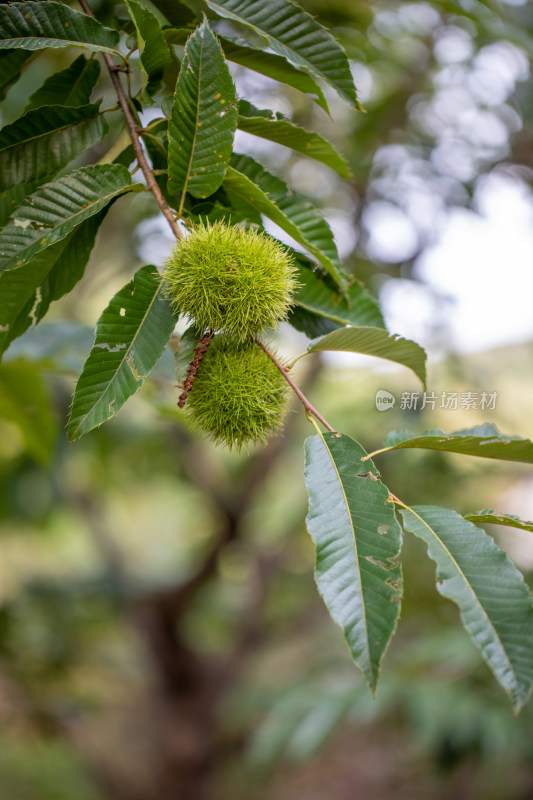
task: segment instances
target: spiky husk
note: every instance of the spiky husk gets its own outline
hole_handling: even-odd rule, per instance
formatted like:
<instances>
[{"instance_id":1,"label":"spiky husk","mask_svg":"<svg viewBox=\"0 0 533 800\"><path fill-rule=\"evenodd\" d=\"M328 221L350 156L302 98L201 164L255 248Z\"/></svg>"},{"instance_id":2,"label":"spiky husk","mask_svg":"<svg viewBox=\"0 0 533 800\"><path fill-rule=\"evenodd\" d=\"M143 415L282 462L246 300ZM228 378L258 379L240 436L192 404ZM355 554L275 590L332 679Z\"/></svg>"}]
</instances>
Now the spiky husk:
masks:
<instances>
[{"instance_id":1,"label":"spiky husk","mask_svg":"<svg viewBox=\"0 0 533 800\"><path fill-rule=\"evenodd\" d=\"M217 222L196 225L188 237L177 244L166 264L164 276L173 306L179 313L188 315L200 329L226 332L243 341L286 318L291 302L292 293L296 286L294 262L282 244L260 232Z\"/></svg>"},{"instance_id":2,"label":"spiky husk","mask_svg":"<svg viewBox=\"0 0 533 800\"><path fill-rule=\"evenodd\" d=\"M255 342L242 343L227 335L219 335L214 338L201 362L187 400L187 406L192 417L199 427L215 441L237 449L250 442L263 442L281 426L286 405L287 383L275 365Z\"/></svg>"}]
</instances>

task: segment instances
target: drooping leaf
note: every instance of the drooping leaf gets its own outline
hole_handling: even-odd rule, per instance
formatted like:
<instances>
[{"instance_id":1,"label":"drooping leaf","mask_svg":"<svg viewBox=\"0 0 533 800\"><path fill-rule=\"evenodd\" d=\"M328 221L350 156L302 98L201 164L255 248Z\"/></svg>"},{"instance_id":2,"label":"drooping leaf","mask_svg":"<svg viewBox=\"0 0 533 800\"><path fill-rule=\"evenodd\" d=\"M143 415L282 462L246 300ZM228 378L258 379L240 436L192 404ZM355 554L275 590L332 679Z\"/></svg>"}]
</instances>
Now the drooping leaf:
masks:
<instances>
[{"instance_id":1,"label":"drooping leaf","mask_svg":"<svg viewBox=\"0 0 533 800\"><path fill-rule=\"evenodd\" d=\"M107 164L81 168L40 188L20 205L12 220L0 233L0 275L10 270L24 266L47 247L58 242L69 234L80 224L106 207L113 199L126 192L143 190L142 185L131 183L131 176L125 168L119 165Z\"/></svg>"},{"instance_id":2,"label":"drooping leaf","mask_svg":"<svg viewBox=\"0 0 533 800\"><path fill-rule=\"evenodd\" d=\"M295 361L307 354L320 351L342 351L358 353L378 357L404 365L413 371L425 386L426 374L425 366L426 362L426 353L417 343L402 338L395 334L390 334L382 328L368 327L346 327L338 329L309 343L307 352L298 357Z\"/></svg>"},{"instance_id":3,"label":"drooping leaf","mask_svg":"<svg viewBox=\"0 0 533 800\"><path fill-rule=\"evenodd\" d=\"M479 649L496 678L509 695L517 712L529 698L533 682L533 599L519 571L486 533L450 509L430 506L416 506L402 512L404 528L427 542L429 555L437 564L437 588L440 593L458 605L465 628Z\"/></svg>"},{"instance_id":4,"label":"drooping leaf","mask_svg":"<svg viewBox=\"0 0 533 800\"><path fill-rule=\"evenodd\" d=\"M485 424L468 429L464 429L448 434L439 429L432 430L422 434L417 434L407 430L390 432L384 440L385 447L379 452L408 448L418 448L444 451L489 458L529 463L533 463L533 442L526 438L503 436L493 424Z\"/></svg>"},{"instance_id":5,"label":"drooping leaf","mask_svg":"<svg viewBox=\"0 0 533 800\"><path fill-rule=\"evenodd\" d=\"M208 6L220 16L240 23L263 39L274 52L307 71L314 76L327 82L350 104L358 106L356 92L347 57L342 47L327 30L297 4L286 0L269 0L268 4L261 0L207 0Z\"/></svg>"},{"instance_id":6,"label":"drooping leaf","mask_svg":"<svg viewBox=\"0 0 533 800\"><path fill-rule=\"evenodd\" d=\"M119 37L118 32L104 26L95 19L52 0L45 2L27 0L27 2L15 2L3 5L0 17L0 49L10 49L37 50L49 47L58 48L69 46L76 46L95 51L101 51L116 54Z\"/></svg>"},{"instance_id":7,"label":"drooping leaf","mask_svg":"<svg viewBox=\"0 0 533 800\"><path fill-rule=\"evenodd\" d=\"M364 288L362 284L355 279L350 284L343 296L329 285L327 280L322 279L318 271L314 271L300 261L297 265L298 272L297 279L300 285L294 296L295 302L304 309L341 325L350 325L386 328L377 302Z\"/></svg>"},{"instance_id":8,"label":"drooping leaf","mask_svg":"<svg viewBox=\"0 0 533 800\"><path fill-rule=\"evenodd\" d=\"M170 338L176 321L165 292L161 277L156 268L150 265L138 269L131 281L113 297L97 324L95 342L76 387L68 427L69 440L74 441L116 414L129 397L136 392L159 360Z\"/></svg>"},{"instance_id":9,"label":"drooping leaf","mask_svg":"<svg viewBox=\"0 0 533 800\"><path fill-rule=\"evenodd\" d=\"M4 50L0 52L0 100L4 99L7 92L13 83L17 80L24 65L33 58L33 54L19 49L14 49L10 50Z\"/></svg>"},{"instance_id":10,"label":"drooping leaf","mask_svg":"<svg viewBox=\"0 0 533 800\"><path fill-rule=\"evenodd\" d=\"M15 424L19 430L28 453L41 464L48 464L57 432L57 427L53 416L50 396L41 376L35 371L35 366L23 360L0 366L0 418Z\"/></svg>"},{"instance_id":11,"label":"drooping leaf","mask_svg":"<svg viewBox=\"0 0 533 800\"><path fill-rule=\"evenodd\" d=\"M322 90L310 74L295 68L281 56L238 44L221 35L220 40L226 58L231 61L298 90L308 95L329 114L328 104Z\"/></svg>"},{"instance_id":12,"label":"drooping leaf","mask_svg":"<svg viewBox=\"0 0 533 800\"><path fill-rule=\"evenodd\" d=\"M31 95L25 108L25 112L44 106L58 105L65 106L84 106L90 103L92 92L98 80L100 73L100 62L95 58L87 59L84 55L80 55L65 69L53 74Z\"/></svg>"},{"instance_id":13,"label":"drooping leaf","mask_svg":"<svg viewBox=\"0 0 533 800\"><path fill-rule=\"evenodd\" d=\"M252 70L298 90L308 95L329 114L328 105L321 88L308 73L295 68L281 56L248 46L244 46L227 36L219 35L219 40L225 56L228 60ZM175 29L164 30L165 37L169 43L184 45L189 33L188 29Z\"/></svg>"},{"instance_id":14,"label":"drooping leaf","mask_svg":"<svg viewBox=\"0 0 533 800\"><path fill-rule=\"evenodd\" d=\"M501 525L515 528L531 532L533 532L533 521L525 521L514 515L510 514L496 514L492 509L488 509L463 515L463 517L473 523L477 523Z\"/></svg>"},{"instance_id":15,"label":"drooping leaf","mask_svg":"<svg viewBox=\"0 0 533 800\"><path fill-rule=\"evenodd\" d=\"M238 127L243 131L285 146L327 165L345 179L350 178L350 170L345 160L335 149L332 144L316 133L308 131L292 123L283 114L257 109L248 101L240 100L239 107Z\"/></svg>"},{"instance_id":16,"label":"drooping leaf","mask_svg":"<svg viewBox=\"0 0 533 800\"><path fill-rule=\"evenodd\" d=\"M136 27L139 43L140 65L148 78L162 71L171 59L171 53L163 35L161 24L153 13L137 0L125 0L126 5Z\"/></svg>"},{"instance_id":17,"label":"drooping leaf","mask_svg":"<svg viewBox=\"0 0 533 800\"><path fill-rule=\"evenodd\" d=\"M30 111L20 118L0 131L0 188L5 189L15 184L45 179L53 176L74 158L101 140L107 133L108 127L97 103L79 107L45 106Z\"/></svg>"},{"instance_id":18,"label":"drooping leaf","mask_svg":"<svg viewBox=\"0 0 533 800\"><path fill-rule=\"evenodd\" d=\"M388 502L389 492L379 479L375 466L360 460L366 453L356 441L345 435L328 433L307 438L305 445L306 451L305 481L310 500L307 526L316 546L316 575L317 584L332 617L343 629L351 654L374 693L377 685L381 660L395 630L400 611L402 588L402 578L400 562L401 530L396 520L392 503Z\"/></svg>"},{"instance_id":19,"label":"drooping leaf","mask_svg":"<svg viewBox=\"0 0 533 800\"><path fill-rule=\"evenodd\" d=\"M286 184L280 179L272 175L250 157L243 155L234 155L227 170L223 185L225 190L241 197L249 204L274 222L319 260L329 273L339 284L344 285L344 276L331 230L328 224L310 202L295 192L290 192Z\"/></svg>"},{"instance_id":20,"label":"drooping leaf","mask_svg":"<svg viewBox=\"0 0 533 800\"><path fill-rule=\"evenodd\" d=\"M24 333L32 325L36 325L45 315L51 302L58 299L70 291L82 277L93 246L97 231L109 206L81 224L65 238L35 256L26 266L8 271L0 275L0 356L13 340Z\"/></svg>"},{"instance_id":21,"label":"drooping leaf","mask_svg":"<svg viewBox=\"0 0 533 800\"><path fill-rule=\"evenodd\" d=\"M218 42L205 20L187 42L177 83L169 126L169 152L168 156L169 182L169 191L173 193L186 190L195 197L205 197L213 193L221 184L230 158L237 121L237 112L235 88Z\"/></svg>"}]
</instances>

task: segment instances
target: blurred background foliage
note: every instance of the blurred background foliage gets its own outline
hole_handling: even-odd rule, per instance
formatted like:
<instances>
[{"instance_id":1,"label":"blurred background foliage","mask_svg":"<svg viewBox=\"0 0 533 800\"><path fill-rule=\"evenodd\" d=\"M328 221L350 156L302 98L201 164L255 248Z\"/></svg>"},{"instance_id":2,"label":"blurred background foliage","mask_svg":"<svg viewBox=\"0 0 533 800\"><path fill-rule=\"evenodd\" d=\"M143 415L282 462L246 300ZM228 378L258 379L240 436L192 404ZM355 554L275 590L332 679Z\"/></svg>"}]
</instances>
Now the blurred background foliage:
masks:
<instances>
[{"instance_id":1,"label":"blurred background foliage","mask_svg":"<svg viewBox=\"0 0 533 800\"><path fill-rule=\"evenodd\" d=\"M377 699L372 699L317 595L312 576L313 549L304 527L306 504L302 472L303 438L311 432L300 409L290 412L284 434L263 449L235 455L204 441L178 410L171 352L116 420L67 447L64 426L75 379L92 344L92 325L109 298L142 263L162 264L170 243L151 197L137 196L112 206L85 275L73 293L53 306L48 320L11 346L0 371L0 800L225 800L407 798L522 800L533 797L533 703L515 720L505 697L460 626L456 608L436 594L433 569L420 542L407 538L404 545L405 598L401 624L387 656ZM365 113L351 112L327 92L334 121L295 92L242 69L234 70L238 89L259 107L283 111L334 141L351 165L353 181L345 184L326 168L240 132L239 145L316 202L332 224L347 268L383 299L386 311L420 297L425 310L418 337L434 356L428 382L430 391L498 391L497 407L491 411L402 410L400 394L419 390L410 375L350 357L299 362L297 375L315 405L338 428L374 451L390 428L455 430L485 421L496 423L504 433L531 436L532 354L529 342L466 355L450 345L449 300L429 287L417 267L455 208L477 209L487 179L509 181L530 199L533 122L529 61L533 48L533 5L526 3L305 0L303 6L331 29L347 49ZM466 512L486 507L530 517L533 480L527 466L423 451L401 451L376 459L387 485L407 502L435 503ZM2 124L16 118L43 77L72 61L73 53L40 53L4 100ZM527 533L490 530L531 579L533 544ZM304 339L287 327L279 333L279 348L289 356L303 350ZM378 388L398 398L392 411L378 413L373 399ZM107 1L95 9L100 20L126 16L124 8ZM106 150L102 145L86 157L96 161ZM118 116L106 146L120 131ZM146 119L159 113L156 100Z\"/></svg>"}]
</instances>

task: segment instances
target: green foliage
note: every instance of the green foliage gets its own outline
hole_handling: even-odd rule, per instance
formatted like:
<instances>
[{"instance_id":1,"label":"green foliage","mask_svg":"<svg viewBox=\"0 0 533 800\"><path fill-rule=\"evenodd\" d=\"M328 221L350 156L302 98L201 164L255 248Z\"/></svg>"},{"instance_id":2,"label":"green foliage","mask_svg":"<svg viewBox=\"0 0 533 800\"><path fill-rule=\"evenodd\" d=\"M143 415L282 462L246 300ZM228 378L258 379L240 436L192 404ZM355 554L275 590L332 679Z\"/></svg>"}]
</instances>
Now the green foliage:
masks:
<instances>
[{"instance_id":1,"label":"green foliage","mask_svg":"<svg viewBox=\"0 0 533 800\"><path fill-rule=\"evenodd\" d=\"M104 8L107 25L60 2L4 3L0 20L0 93L3 97L13 85L26 86L20 108L8 101L7 123L0 131L0 352L44 317L52 302L68 294L84 276L98 231L112 203L137 222L155 211L152 195L177 239L162 274L160 265L137 268L126 253L130 280L112 297L97 323L95 340L75 389L67 435L73 441L112 418L163 360L157 378L168 387L175 322L190 324L180 340L175 362L177 380L186 383L187 413L170 415L178 424L188 419L216 442L238 450L281 429L289 382L311 418L319 421L330 432L307 439L305 475L310 501L308 528L316 547L316 580L332 617L342 627L352 656L375 693L382 659L398 622L402 589L399 559L401 534L393 508L402 507L405 528L425 540L436 564L438 588L459 605L465 626L517 710L525 703L533 685L533 604L521 577L492 540L471 522L499 523L531 532L532 523L483 511L464 518L454 512L430 506L408 507L387 489L359 443L332 428L295 385L283 364L270 357L254 338L283 319L310 338L305 355L325 351L356 352L383 358L410 368L425 386L427 361L420 345L387 332L378 302L364 284L376 289L384 273L364 261L364 241L344 271L331 227L314 202L271 171L297 176L303 163L327 165L334 188L356 222L364 211L363 184L374 167L373 153L382 143L383 125L395 132L397 112L384 87L379 114L355 115L359 107L348 54L318 18L290 0L186 0L134 0ZM0 402L5 419L19 431L28 455L42 463L50 456L55 430L45 385L39 375L32 384L26 362L14 360L0 374ZM449 434L393 432L376 454L398 449L419 448L533 463L531 440L503 436L489 424ZM403 81L402 64L412 48L399 27L390 40L389 74L380 75L379 41L388 25L377 14L348 42L352 59L365 64L377 86ZM335 111L335 93L350 105L342 110L359 151L348 159L356 180L351 191L340 182L352 177L348 163L323 134L306 128L327 123L311 114L309 99L329 111L320 82L327 82ZM297 90L294 117L256 107L257 97L237 99L232 73L248 92L247 69ZM95 51L71 61L55 51L42 59L44 83L32 92L19 77L42 50L70 47ZM60 326L50 340L57 357L30 339L26 352L52 370L66 369L59 341L69 330ZM234 152L236 128L263 140L269 169L246 153ZM482 19L453 5L454 14L479 26L479 41L499 30L494 13L487 8ZM404 84L423 97L426 70L418 69L415 87L412 71ZM206 331L218 333L201 358L195 347ZM117 93L118 107L100 110L111 85ZM328 203L319 184L311 191L322 208ZM375 180L368 194L387 183L387 170ZM343 708L335 701L328 719L339 719ZM394 203L402 193L401 177L395 176ZM105 54L106 74L101 76L97 53ZM84 313L92 315L91 298L83 296ZM81 337L67 369L78 363ZM349 11L339 11L337 31Z\"/></svg>"},{"instance_id":2,"label":"green foliage","mask_svg":"<svg viewBox=\"0 0 533 800\"><path fill-rule=\"evenodd\" d=\"M104 26L95 20L52 0L48 2L36 2L29 0L26 2L13 2L4 7L0 23L0 48L4 49L19 48L29 50L37 50L49 47L57 48L76 46L95 51L115 53L119 38L118 32Z\"/></svg>"},{"instance_id":3,"label":"green foliage","mask_svg":"<svg viewBox=\"0 0 533 800\"><path fill-rule=\"evenodd\" d=\"M165 295L161 277L155 267L146 266L137 271L132 281L115 295L98 322L94 344L77 384L69 420L68 431L69 439L73 441L115 415L130 396L135 393L155 366L168 342L175 324L175 320Z\"/></svg>"},{"instance_id":4,"label":"green foliage","mask_svg":"<svg viewBox=\"0 0 533 800\"><path fill-rule=\"evenodd\" d=\"M333 169L342 177L346 179L350 178L350 171L346 162L329 142L322 137L315 133L309 132L291 123L284 115L279 113L273 114L267 110L260 110L246 100L240 100L239 107L238 128L246 132L261 137L285 146L323 163Z\"/></svg>"},{"instance_id":5,"label":"green foliage","mask_svg":"<svg viewBox=\"0 0 533 800\"><path fill-rule=\"evenodd\" d=\"M408 448L420 448L459 453L481 457L499 459L529 463L533 463L533 443L527 439L502 435L493 424L485 424L447 434L441 430L434 430L420 435L407 431L391 431L384 441L385 447L382 452Z\"/></svg>"},{"instance_id":6,"label":"green foliage","mask_svg":"<svg viewBox=\"0 0 533 800\"><path fill-rule=\"evenodd\" d=\"M465 514L464 517L470 521L475 522L502 525L527 531L533 532L533 522L528 521L524 521L514 515L508 514L497 514L492 510L481 510L481 511Z\"/></svg>"},{"instance_id":7,"label":"green foliage","mask_svg":"<svg viewBox=\"0 0 533 800\"><path fill-rule=\"evenodd\" d=\"M25 182L36 185L53 176L77 156L97 143L106 135L108 128L106 121L99 111L99 103L75 107L69 106L43 105L30 111L18 120L2 129L0 136L0 189L6 189L17 184Z\"/></svg>"},{"instance_id":8,"label":"green foliage","mask_svg":"<svg viewBox=\"0 0 533 800\"><path fill-rule=\"evenodd\" d=\"M366 327L343 327L308 343L307 353L313 353L326 350L353 352L374 356L390 360L408 367L417 375L424 385L426 380L426 355L424 350L416 343L388 333L386 330Z\"/></svg>"},{"instance_id":9,"label":"green foliage","mask_svg":"<svg viewBox=\"0 0 533 800\"><path fill-rule=\"evenodd\" d=\"M269 327L275 327L279 320L286 319L295 285L293 262L286 249L278 242L262 233L236 226L230 227L220 223L200 225L193 228L189 236L178 244L168 261L164 275L169 295L176 312L188 315L200 330L225 331L235 338L245 340Z\"/></svg>"},{"instance_id":10,"label":"green foliage","mask_svg":"<svg viewBox=\"0 0 533 800\"><path fill-rule=\"evenodd\" d=\"M225 444L238 450L250 443L263 442L281 427L286 404L287 384L277 368L255 342L237 342L227 334L215 337L202 359L188 399L192 419L216 442Z\"/></svg>"},{"instance_id":11,"label":"green foliage","mask_svg":"<svg viewBox=\"0 0 533 800\"><path fill-rule=\"evenodd\" d=\"M240 23L264 40L272 50L311 74L328 82L348 103L357 105L356 93L348 62L342 47L317 21L295 4L280 0L271 0L267 5L260 0L206 0L209 7L219 15Z\"/></svg>"},{"instance_id":12,"label":"green foliage","mask_svg":"<svg viewBox=\"0 0 533 800\"><path fill-rule=\"evenodd\" d=\"M314 436L306 441L305 480L310 499L307 527L316 545L316 581L332 617L343 629L349 649L372 691L376 692L381 660L393 634L399 617L402 592L402 576L400 563L401 533L387 489L381 482L373 463L360 460L367 454L361 446L349 436L329 433L322 436Z\"/></svg>"},{"instance_id":13,"label":"green foliage","mask_svg":"<svg viewBox=\"0 0 533 800\"><path fill-rule=\"evenodd\" d=\"M517 569L488 535L452 510L429 506L416 506L401 512L405 528L427 542L429 555L437 563L437 588L442 595L452 600L459 606L463 623L499 682L510 695L515 711L519 711L530 696L533 683L533 641L531 635L533 624L533 611L532 596Z\"/></svg>"},{"instance_id":14,"label":"green foliage","mask_svg":"<svg viewBox=\"0 0 533 800\"><path fill-rule=\"evenodd\" d=\"M100 76L100 63L94 58L87 59L84 55L80 55L65 69L51 75L30 97L26 106L26 112L39 107L54 105L80 107L90 102L92 92Z\"/></svg>"},{"instance_id":15,"label":"green foliage","mask_svg":"<svg viewBox=\"0 0 533 800\"><path fill-rule=\"evenodd\" d=\"M204 198L216 191L222 182L232 151L233 138L237 122L237 112L235 88L219 44L205 20L187 42L175 92L171 118L169 122L169 191L187 190L192 196Z\"/></svg>"},{"instance_id":16,"label":"green foliage","mask_svg":"<svg viewBox=\"0 0 533 800\"><path fill-rule=\"evenodd\" d=\"M235 194L255 209L273 221L318 259L332 277L341 284L345 280L331 230L327 223L312 204L294 191L290 192L286 184L269 173L249 156L238 156L234 155L226 172L224 187L227 192Z\"/></svg>"}]
</instances>

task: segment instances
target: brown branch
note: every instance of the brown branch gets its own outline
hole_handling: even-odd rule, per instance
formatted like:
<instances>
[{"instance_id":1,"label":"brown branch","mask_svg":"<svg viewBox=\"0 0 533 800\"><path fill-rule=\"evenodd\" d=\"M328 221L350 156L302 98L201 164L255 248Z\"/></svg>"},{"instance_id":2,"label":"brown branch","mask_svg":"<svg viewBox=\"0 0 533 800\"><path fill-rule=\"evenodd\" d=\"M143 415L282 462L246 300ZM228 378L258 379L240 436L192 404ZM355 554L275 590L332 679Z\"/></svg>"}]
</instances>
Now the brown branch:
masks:
<instances>
[{"instance_id":1,"label":"brown branch","mask_svg":"<svg viewBox=\"0 0 533 800\"><path fill-rule=\"evenodd\" d=\"M119 72L124 71L123 67L119 67L114 63L111 54L103 53L103 57L109 72L111 80L116 91L118 101L126 122L136 157L149 189L152 193L161 211L167 220L177 240L183 239L183 235L180 230L173 213L166 201L157 183L152 169L145 156L138 133L138 127L120 82ZM81 6L86 14L92 18L96 18L86 0L79 0Z\"/></svg>"},{"instance_id":2,"label":"brown branch","mask_svg":"<svg viewBox=\"0 0 533 800\"><path fill-rule=\"evenodd\" d=\"M328 431L335 433L335 430L314 407L289 375L285 367L275 356L263 342L257 339L258 344L273 362L296 394L304 406L308 414L310 414L320 421Z\"/></svg>"},{"instance_id":3,"label":"brown branch","mask_svg":"<svg viewBox=\"0 0 533 800\"><path fill-rule=\"evenodd\" d=\"M208 332L199 340L198 344L195 348L193 358L190 363L184 386L184 390L180 396L177 404L180 409L184 407L189 393L191 389L199 367L199 364L208 348L212 340L214 335L212 332Z\"/></svg>"}]
</instances>

